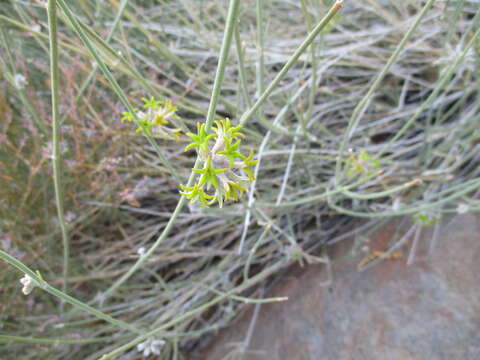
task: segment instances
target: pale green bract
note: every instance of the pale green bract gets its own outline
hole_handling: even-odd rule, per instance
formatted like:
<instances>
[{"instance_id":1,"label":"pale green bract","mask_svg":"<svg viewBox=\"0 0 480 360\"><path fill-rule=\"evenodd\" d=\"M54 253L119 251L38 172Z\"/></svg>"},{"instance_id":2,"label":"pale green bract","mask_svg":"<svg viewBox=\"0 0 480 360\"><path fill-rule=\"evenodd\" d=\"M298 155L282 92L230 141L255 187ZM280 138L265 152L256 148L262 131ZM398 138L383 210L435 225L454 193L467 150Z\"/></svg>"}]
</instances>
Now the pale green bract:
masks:
<instances>
[{"instance_id":1,"label":"pale green bract","mask_svg":"<svg viewBox=\"0 0 480 360\"><path fill-rule=\"evenodd\" d=\"M197 133L186 133L193 141L184 149L189 150L195 148L199 157L203 162L203 168L199 169L194 168L192 171L200 175L198 182L191 187L180 185L181 189L180 193L193 203L198 202L202 207L207 207L217 202L221 208L225 201L238 201L246 190L250 182L255 179L250 167L254 165L259 161L253 159L254 154L252 150L248 156L243 155L240 151L241 140L237 138L245 136L240 132L242 125L232 126L229 118L221 121L216 121L213 129L213 133L207 134L204 124L197 123Z\"/></svg>"}]
</instances>

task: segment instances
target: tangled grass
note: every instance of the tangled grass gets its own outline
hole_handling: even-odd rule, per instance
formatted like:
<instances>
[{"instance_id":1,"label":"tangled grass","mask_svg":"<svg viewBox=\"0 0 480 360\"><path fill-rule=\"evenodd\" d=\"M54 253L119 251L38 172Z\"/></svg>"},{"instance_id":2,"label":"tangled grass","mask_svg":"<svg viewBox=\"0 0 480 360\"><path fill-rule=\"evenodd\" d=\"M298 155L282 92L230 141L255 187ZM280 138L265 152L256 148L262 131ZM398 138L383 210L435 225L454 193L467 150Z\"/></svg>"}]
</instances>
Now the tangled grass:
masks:
<instances>
[{"instance_id":1,"label":"tangled grass","mask_svg":"<svg viewBox=\"0 0 480 360\"><path fill-rule=\"evenodd\" d=\"M124 323L105 322L103 317L61 305L65 301L36 288L27 298L21 294L20 272L3 262L1 304L0 357L23 359L96 359L105 354L120 359L142 359L147 349L162 359L180 359L194 351L207 337L228 324L245 304L283 300L262 298L262 289L295 262L319 262L328 267L327 245L343 239L345 226L355 217L368 218L362 234L394 215L408 215L414 219L413 232L448 213L479 211L480 118L480 13L477 1L435 2L371 0L362 3L349 1L294 64L247 122L244 117L329 8L322 1L248 1L241 1L231 50L225 65L225 75L214 117L244 123L244 146L257 150L256 178L243 201L205 209L195 205L178 208L178 178L186 182L195 161L194 155L183 150L189 139L184 135L179 142L161 138L147 139L119 119L125 110L112 83L97 70L99 64L76 34L64 11L58 11L60 133L58 148L63 168L62 182L65 224L70 238L69 269L65 292ZM50 287L62 287L64 258L53 187L50 89L49 40L46 10L40 2L13 0L0 7L0 87L1 250L39 272ZM148 96L172 100L178 107L178 127L191 132L207 115L227 16L227 4L220 1L80 1L70 5L97 52L133 105ZM158 244L133 273L129 272L154 244ZM138 338L155 330L155 339L147 336L137 350ZM158 239L168 225L170 230L160 243ZM405 243L391 243L395 249Z\"/></svg>"}]
</instances>

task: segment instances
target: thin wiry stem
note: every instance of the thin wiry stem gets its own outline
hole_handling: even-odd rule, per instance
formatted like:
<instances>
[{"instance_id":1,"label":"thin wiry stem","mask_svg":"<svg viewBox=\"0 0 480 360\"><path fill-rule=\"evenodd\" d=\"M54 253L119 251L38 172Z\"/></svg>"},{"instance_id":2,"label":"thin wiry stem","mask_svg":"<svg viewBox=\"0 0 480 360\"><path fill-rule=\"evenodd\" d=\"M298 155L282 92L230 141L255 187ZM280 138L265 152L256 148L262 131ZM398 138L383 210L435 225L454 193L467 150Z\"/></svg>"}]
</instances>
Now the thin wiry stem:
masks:
<instances>
[{"instance_id":1,"label":"thin wiry stem","mask_svg":"<svg viewBox=\"0 0 480 360\"><path fill-rule=\"evenodd\" d=\"M318 66L316 52L315 43L312 43L309 48L310 52L310 61L312 70L311 71L311 85L309 93L308 102L308 109L306 115L302 119L301 125L305 137L307 130L305 123L305 119L311 119L312 115L315 98L315 96L317 89L317 76ZM313 28L313 22L312 17L307 8L306 0L301 0L301 7L305 17L305 21L307 26L308 32L311 32Z\"/></svg>"},{"instance_id":2,"label":"thin wiry stem","mask_svg":"<svg viewBox=\"0 0 480 360\"><path fill-rule=\"evenodd\" d=\"M302 53L307 49L320 32L330 21L333 17L343 6L343 0L337 0L332 6L325 16L316 26L292 55L287 62L272 81L266 89L257 100L253 106L246 112L242 116L239 121L241 125L244 125L253 115L265 101L283 78L285 75L297 61Z\"/></svg>"},{"instance_id":3,"label":"thin wiry stem","mask_svg":"<svg viewBox=\"0 0 480 360\"><path fill-rule=\"evenodd\" d=\"M243 114L239 121L241 125L244 125L266 100L271 93L278 85L281 80L289 70L296 62L300 56L309 46L320 32L329 22L338 11L343 7L343 0L337 0L332 6L328 12L324 17L310 33L307 37L297 49L277 75L249 110ZM247 209L245 214L245 218L240 243L238 249L239 255L243 250L243 246L247 235L248 229L250 223L251 211L254 201L253 193L257 182L256 178L260 168L262 153L270 137L272 131L269 129L260 146L258 156L259 158L254 170L255 180L251 183ZM281 117L278 115L271 125L275 128Z\"/></svg>"},{"instance_id":4,"label":"thin wiry stem","mask_svg":"<svg viewBox=\"0 0 480 360\"><path fill-rule=\"evenodd\" d=\"M391 145L393 143L399 139L406 131L419 117L425 110L434 100L450 79L454 72L463 61L465 57L470 49L480 37L480 27L471 38L463 50L458 55L455 59L447 69L442 77L438 82L435 88L429 96L421 106L417 110L415 113L380 151L380 155L386 152Z\"/></svg>"},{"instance_id":5,"label":"thin wiry stem","mask_svg":"<svg viewBox=\"0 0 480 360\"><path fill-rule=\"evenodd\" d=\"M238 14L240 0L232 0L230 3L222 45L220 52L219 59L211 99L207 113L206 124L206 131L209 132L212 125L221 90L221 86L223 81L228 56L233 37L234 29ZM175 223L185 203L186 198L182 196L178 202L169 220L161 234L147 252L137 260L135 264L102 295L104 299L111 295L114 291L134 274L146 261L169 234ZM192 171L186 186L189 187L193 184L196 174ZM200 162L200 158L198 156L193 168L197 168Z\"/></svg>"},{"instance_id":6,"label":"thin wiry stem","mask_svg":"<svg viewBox=\"0 0 480 360\"><path fill-rule=\"evenodd\" d=\"M59 225L61 229L63 246L63 277L62 290L66 293L67 286L69 259L69 235L66 227L64 213L64 203L62 187L62 163L60 145L60 128L59 105L58 88L59 90L58 73L58 47L57 28L56 5L56 0L49 0L47 10L48 14L49 34L50 58L51 91L52 113L52 150L53 176L55 192L55 198Z\"/></svg>"},{"instance_id":7,"label":"thin wiry stem","mask_svg":"<svg viewBox=\"0 0 480 360\"><path fill-rule=\"evenodd\" d=\"M116 340L118 336L113 336L97 337L82 339L56 338L34 337L15 336L7 335L0 335L0 343L7 343L5 344L14 343L42 344L54 345L57 346L60 344L64 345L71 344L80 344L105 343Z\"/></svg>"},{"instance_id":8,"label":"thin wiry stem","mask_svg":"<svg viewBox=\"0 0 480 360\"><path fill-rule=\"evenodd\" d=\"M64 0L58 0L59 5L65 13L72 26L88 49L91 55L95 58L96 62L104 75L112 86L114 91L128 110L133 115L135 123L139 125L139 121L133 107L125 94L107 67L102 60L98 52L95 48L92 42L88 37L81 25L81 24L76 18ZM160 160L167 168L178 183L182 182L181 181L175 169L170 161L163 153L153 138L148 133L145 128L142 127L142 132L155 150Z\"/></svg>"},{"instance_id":9,"label":"thin wiry stem","mask_svg":"<svg viewBox=\"0 0 480 360\"><path fill-rule=\"evenodd\" d=\"M258 58L256 66L256 75L257 93L262 94L265 90L265 65L264 42L264 24L265 20L263 14L264 0L257 0L256 3L257 39L257 44ZM266 121L262 105L258 110L258 117Z\"/></svg>"},{"instance_id":10,"label":"thin wiry stem","mask_svg":"<svg viewBox=\"0 0 480 360\"><path fill-rule=\"evenodd\" d=\"M239 21L235 28L235 34L234 32L238 66L240 84L239 85L241 93L243 97L243 100L247 107L251 107L252 103L251 104L251 99L248 93L247 82L247 78L245 68L244 52L243 45L241 41L239 30Z\"/></svg>"},{"instance_id":11,"label":"thin wiry stem","mask_svg":"<svg viewBox=\"0 0 480 360\"><path fill-rule=\"evenodd\" d=\"M337 184L340 180L340 175L342 160L347 144L351 137L367 107L374 93L378 88L385 77L395 62L408 41L414 33L419 24L433 4L435 0L429 0L418 15L415 21L404 36L387 62L372 84L363 98L358 103L353 111L346 131L341 142L339 152L336 163L335 176L335 180Z\"/></svg>"},{"instance_id":12,"label":"thin wiry stem","mask_svg":"<svg viewBox=\"0 0 480 360\"><path fill-rule=\"evenodd\" d=\"M50 285L40 276L40 274L35 272L18 260L6 253L0 250L0 258L16 268L33 279L40 288L60 299L65 302L69 303L85 312L91 314L100 319L102 319L118 327L132 332L138 334L143 334L144 332L129 324L120 320L114 318L74 298Z\"/></svg>"},{"instance_id":13,"label":"thin wiry stem","mask_svg":"<svg viewBox=\"0 0 480 360\"><path fill-rule=\"evenodd\" d=\"M181 211L170 233L140 269L112 295L107 314L127 319L135 327L153 329L170 323L169 331L159 334L166 342L159 359L175 358L174 351L192 349L201 335L228 324L241 307L243 292L229 295L216 306L199 307L224 294L282 258L282 270L303 252L308 260L311 252L347 237L342 233L350 220L328 204L371 217L376 214L381 217L368 222L377 224L397 214L417 215L418 210L435 217L451 212L479 211L479 202L469 193L440 205L436 201L478 185L465 182L479 176L478 122L480 105L476 98L478 63L472 50L429 104L422 105L479 27L470 17L476 10L467 0L448 44L443 48L449 23L443 17L451 15L456 5L431 9L419 26L385 79L389 82L374 93L367 116L362 118L347 146L377 156L379 151L423 105L424 111L389 148L378 168L384 172L369 179L370 170L345 178L338 187L333 181L338 149L355 105L362 99L425 3L396 7L395 14L375 0L365 5L358 1L336 29L317 36L263 105L270 127L258 122L258 111L252 117L257 124L245 128L248 144L258 147L270 129L268 143L256 156L261 159L251 212L256 225L248 227L242 257L235 253L246 210L239 203L216 209ZM68 277L69 286L92 293L103 291L126 272L163 231L176 205L176 187L149 148L131 141L112 127L104 112L115 111L115 97L108 83L100 77L94 87L90 86L76 108L68 93L60 93L62 103L73 103L67 117L80 120L70 124L80 140L72 156L78 163L71 173L83 168L88 192L77 192L78 186L68 189L76 197L80 216L66 228L80 225L76 250L87 265L87 274ZM224 26L217 19L226 19L226 5L218 1L206 11L200 6L192 8L208 32L199 34L187 20L179 22L169 5L185 13L177 1L166 0L137 6L130 1L131 20L125 13L111 51L92 34L82 28L122 85L134 91L173 96L185 115L190 113L184 105L195 104L196 111L185 117L186 123L204 121L210 93L200 87L199 78L213 83L217 54ZM30 4L16 1L14 11L1 7L1 13L19 19L27 26L7 21L4 28L8 38L17 33L11 59L0 51L0 69L8 65L7 80L13 91L7 88L7 101L28 110L21 99L21 88L15 89L13 75L23 73L31 82L23 91L45 124L41 97L44 82L34 78L43 72L44 60L28 62L28 70L21 59L30 59L32 44L48 56L48 36L34 29L35 19L22 9ZM298 2L280 0L264 14L275 31L265 33L265 62L273 78L298 45L304 40L305 16ZM62 340L68 334L93 331L98 334L117 334L103 345L75 347L76 357L98 359L96 351L108 352L133 339L131 332L117 329L94 316L79 313L69 318L62 329L47 326L45 337ZM255 6L242 8L241 31L246 41L238 46L244 62L243 105L255 101L255 64L258 52L254 42ZM58 45L63 59L70 64L70 90L82 85L81 73L87 77L92 57L77 38L66 38L62 45L60 32ZM105 2L80 1L73 3L85 19L95 20L92 10L100 15L94 27L102 35L110 31L109 8L119 9L120 0ZM96 156L125 156L126 146L134 157L115 169L114 178L104 171L92 187L89 168L99 175ZM145 175L140 188L150 192L136 195L142 207L120 205L115 201L118 187L126 186ZM228 64L221 99L233 101L242 75L232 57ZM191 69L188 76L151 42L152 38L183 60ZM33 253L54 286L61 288L62 274L55 275L41 254ZM180 155L183 143L168 146L177 155L175 166L188 169L193 163L188 155ZM43 184L44 204L49 200L43 173L38 180L32 175L28 185L11 193L29 193L31 185ZM42 245L61 233L58 225L54 232L45 235L38 226L30 232ZM46 321L44 312L17 319L23 328ZM44 354L36 357L62 358L67 346L56 347L42 346ZM327 13L318 3L305 0L311 15ZM22 208L36 210L33 197L24 194ZM353 167L356 151L343 158L343 170ZM358 227L356 249L370 235ZM15 111L12 126L29 124L30 116L17 119ZM36 163L17 151L13 155L28 166ZM31 133L39 146L33 152L34 157L43 145L33 126ZM247 283L249 295L258 294L259 284ZM311 61L312 43L316 46L317 71ZM424 182L414 187L400 187L416 178ZM222 111L236 119L238 113L220 105ZM134 349L116 357L140 357ZM112 134L115 138L100 146L95 143ZM192 310L191 315L172 325L177 317ZM302 126L295 149L295 128ZM154 75L143 81L138 76L143 72ZM300 246L296 254L290 238ZM88 129L88 140L84 142L82 132ZM104 99L111 106L96 106ZM309 34L317 23L313 16ZM57 309L46 307L46 311L53 314ZM86 150L93 155L82 160ZM42 225L51 220L46 213ZM65 16L58 12L59 25ZM185 329L199 329L196 335ZM453 45L454 55L447 51Z\"/></svg>"},{"instance_id":14,"label":"thin wiry stem","mask_svg":"<svg viewBox=\"0 0 480 360\"><path fill-rule=\"evenodd\" d=\"M264 270L248 280L244 282L228 292L215 298L204 304L192 310L178 316L174 319L140 336L128 343L107 354L103 355L100 360L105 360L114 358L123 352L133 347L152 336L159 335L163 330L173 326L185 319L193 316L203 310L211 307L233 294L239 293L243 290L249 287L253 283L257 283L264 280L267 277L279 269L284 265L284 261L282 260L276 263L269 268ZM279 299L283 301L284 297Z\"/></svg>"},{"instance_id":15,"label":"thin wiry stem","mask_svg":"<svg viewBox=\"0 0 480 360\"><path fill-rule=\"evenodd\" d=\"M119 10L114 20L107 36L105 40L106 43L109 43L113 35L116 30L120 20L125 10L129 0L122 0ZM75 98L75 103L78 103L81 98L88 87L90 83L93 79L95 75L98 68L98 64L94 64L93 69L81 85L79 90ZM62 120L63 123L63 117Z\"/></svg>"}]
</instances>

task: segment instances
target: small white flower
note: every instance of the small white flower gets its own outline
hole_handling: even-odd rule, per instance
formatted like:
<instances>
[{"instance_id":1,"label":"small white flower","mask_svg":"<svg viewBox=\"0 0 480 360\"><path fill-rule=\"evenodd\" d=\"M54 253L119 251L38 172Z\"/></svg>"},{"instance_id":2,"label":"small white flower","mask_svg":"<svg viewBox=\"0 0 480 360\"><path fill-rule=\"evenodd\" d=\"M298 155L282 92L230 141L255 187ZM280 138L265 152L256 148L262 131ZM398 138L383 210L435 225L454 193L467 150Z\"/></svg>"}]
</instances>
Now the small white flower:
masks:
<instances>
[{"instance_id":1,"label":"small white flower","mask_svg":"<svg viewBox=\"0 0 480 360\"><path fill-rule=\"evenodd\" d=\"M37 285L36 283L29 275L25 274L23 278L20 279L20 283L21 282L23 286L22 291L24 295L28 295L32 292L33 288Z\"/></svg>"},{"instance_id":2,"label":"small white flower","mask_svg":"<svg viewBox=\"0 0 480 360\"><path fill-rule=\"evenodd\" d=\"M137 254L140 256L144 256L146 251L145 247L141 247L137 250Z\"/></svg>"},{"instance_id":3,"label":"small white flower","mask_svg":"<svg viewBox=\"0 0 480 360\"><path fill-rule=\"evenodd\" d=\"M151 354L160 355L161 351L161 347L165 344L165 340L150 338L143 342L137 345L137 349L139 352L143 352L143 356L147 357Z\"/></svg>"},{"instance_id":4,"label":"small white flower","mask_svg":"<svg viewBox=\"0 0 480 360\"><path fill-rule=\"evenodd\" d=\"M25 77L21 74L15 74L14 77L14 86L18 89L24 89L28 82Z\"/></svg>"},{"instance_id":5,"label":"small white flower","mask_svg":"<svg viewBox=\"0 0 480 360\"><path fill-rule=\"evenodd\" d=\"M470 209L469 205L462 203L458 205L457 209L457 213L459 214L463 214L467 213Z\"/></svg>"}]
</instances>

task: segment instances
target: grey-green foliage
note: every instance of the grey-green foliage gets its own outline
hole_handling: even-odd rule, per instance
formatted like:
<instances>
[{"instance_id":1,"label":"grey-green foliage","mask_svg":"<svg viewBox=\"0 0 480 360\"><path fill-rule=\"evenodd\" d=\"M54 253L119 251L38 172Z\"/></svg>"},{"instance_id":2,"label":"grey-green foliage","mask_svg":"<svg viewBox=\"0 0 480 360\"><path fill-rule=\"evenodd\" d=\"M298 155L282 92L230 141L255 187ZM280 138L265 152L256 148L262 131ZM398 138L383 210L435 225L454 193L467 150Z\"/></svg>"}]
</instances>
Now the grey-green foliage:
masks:
<instances>
[{"instance_id":1,"label":"grey-green foliage","mask_svg":"<svg viewBox=\"0 0 480 360\"><path fill-rule=\"evenodd\" d=\"M8 266L1 276L1 341L15 358L92 359L108 352L125 350L124 359L139 358L133 345L165 341L160 358L173 359L190 350L210 332L229 323L243 304L257 301L253 291L294 262L317 259L308 254L330 241L344 228L349 216L374 218L366 224L372 228L391 216L404 214L425 225L445 214L478 210L479 170L479 88L480 52L478 4L472 1L434 2L421 18L422 2L375 1L346 3L334 27L322 30L312 43L302 43L328 10L324 2L306 0L301 2L281 1L241 2L231 37L230 56L223 45L223 81L217 79L214 104L209 107L227 15L227 1L158 1L106 2L83 0L67 3L79 24L75 30L64 9L59 12L59 93L61 125L60 152L63 162L66 224L72 240L67 291L86 313L66 307L63 319L58 318L58 300L36 287L27 299L21 293L21 273ZM0 7L0 92L0 187L1 249L41 273L54 295L60 297L63 256L53 194L51 166L51 120L47 22L45 8L36 2L13 1ZM206 210L179 202L178 183L187 179L196 159L182 150L188 142L145 138L118 120L129 105L149 96L174 101L179 118L175 126L186 132L202 122L229 117L234 125L242 118L246 147L259 149L255 174L246 202ZM307 47L294 62L288 62L299 45ZM102 73L94 68L94 53L102 65ZM398 47L417 19L418 25ZM259 18L265 19L263 28L256 28ZM260 96L265 88L270 96ZM83 33L85 44L77 35Z\"/></svg>"}]
</instances>

